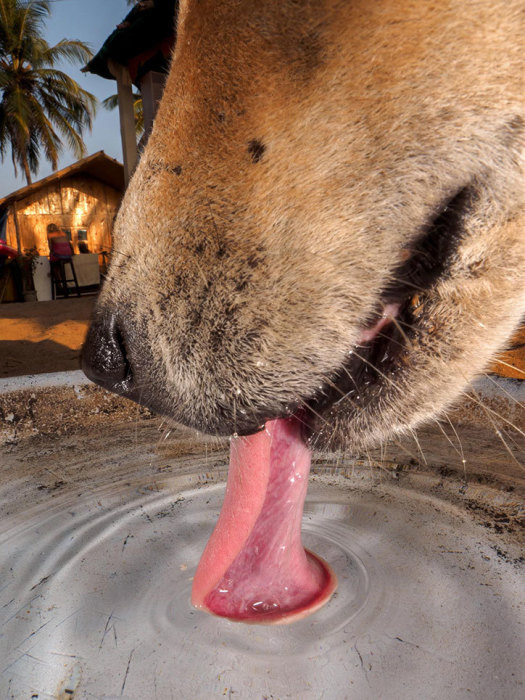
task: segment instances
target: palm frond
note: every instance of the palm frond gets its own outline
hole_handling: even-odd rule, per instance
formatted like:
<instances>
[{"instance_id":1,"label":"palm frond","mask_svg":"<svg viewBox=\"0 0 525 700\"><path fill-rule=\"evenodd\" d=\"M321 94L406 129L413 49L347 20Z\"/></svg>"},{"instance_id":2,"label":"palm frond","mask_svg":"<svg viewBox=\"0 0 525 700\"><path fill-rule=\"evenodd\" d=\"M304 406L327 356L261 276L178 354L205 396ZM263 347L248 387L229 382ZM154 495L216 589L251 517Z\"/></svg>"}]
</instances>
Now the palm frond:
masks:
<instances>
[{"instance_id":1,"label":"palm frond","mask_svg":"<svg viewBox=\"0 0 525 700\"><path fill-rule=\"evenodd\" d=\"M0 0L0 160L4 160L10 147L12 161L16 172L18 167L22 168L29 182L31 173L37 174L41 155L56 169L61 151L66 147L78 157L84 156L86 151L82 136L86 128L90 130L97 105L97 99L68 75L55 67L58 62L65 60L71 63L86 63L93 55L88 45L78 40L63 39L51 47L43 37L46 22L51 10L51 0Z\"/></svg>"},{"instance_id":2,"label":"palm frond","mask_svg":"<svg viewBox=\"0 0 525 700\"><path fill-rule=\"evenodd\" d=\"M43 65L54 66L59 60L66 60L72 63L78 62L85 64L93 57L93 53L88 45L78 40L71 40L63 39L55 45L47 48L47 51L43 52L41 59Z\"/></svg>"},{"instance_id":3,"label":"palm frond","mask_svg":"<svg viewBox=\"0 0 525 700\"><path fill-rule=\"evenodd\" d=\"M144 124L143 103L141 94L136 91L133 95L134 102L133 103L135 126L135 130L138 137L144 132ZM102 101L102 106L109 111L118 108L118 94L114 94L109 96Z\"/></svg>"},{"instance_id":4,"label":"palm frond","mask_svg":"<svg viewBox=\"0 0 525 700\"><path fill-rule=\"evenodd\" d=\"M118 108L118 96L117 94L113 94L104 99L101 104L105 109L110 110L110 111L115 109Z\"/></svg>"}]
</instances>

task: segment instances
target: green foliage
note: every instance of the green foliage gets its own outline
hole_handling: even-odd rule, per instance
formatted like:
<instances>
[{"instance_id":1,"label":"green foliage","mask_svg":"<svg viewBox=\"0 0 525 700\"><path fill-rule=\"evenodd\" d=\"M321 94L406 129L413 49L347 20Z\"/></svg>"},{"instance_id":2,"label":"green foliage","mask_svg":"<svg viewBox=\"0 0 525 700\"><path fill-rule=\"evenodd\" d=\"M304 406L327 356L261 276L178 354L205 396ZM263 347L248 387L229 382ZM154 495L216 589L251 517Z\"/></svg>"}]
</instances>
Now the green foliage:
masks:
<instances>
[{"instance_id":1,"label":"green foliage","mask_svg":"<svg viewBox=\"0 0 525 700\"><path fill-rule=\"evenodd\" d=\"M33 247L24 249L24 254L23 256L31 268L31 272L35 272L34 271L36 267L36 262L40 254L37 247L33 246Z\"/></svg>"},{"instance_id":2,"label":"green foliage","mask_svg":"<svg viewBox=\"0 0 525 700\"><path fill-rule=\"evenodd\" d=\"M18 167L22 168L29 185L32 174L37 174L42 154L55 170L64 145L78 158L83 157L87 152L82 137L85 128L90 129L96 106L96 98L65 73L55 68L59 60L86 63L92 56L89 47L81 41L64 39L51 47L43 38L45 23L50 14L50 0L0 0L0 157L3 161L9 149L16 174Z\"/></svg>"},{"instance_id":3,"label":"green foliage","mask_svg":"<svg viewBox=\"0 0 525 700\"><path fill-rule=\"evenodd\" d=\"M134 100L133 105L134 111L135 129L137 136L141 136L144 130L144 121L142 95L136 91L133 95ZM118 106L118 94L114 94L102 100L102 106L108 110L115 110Z\"/></svg>"}]
</instances>

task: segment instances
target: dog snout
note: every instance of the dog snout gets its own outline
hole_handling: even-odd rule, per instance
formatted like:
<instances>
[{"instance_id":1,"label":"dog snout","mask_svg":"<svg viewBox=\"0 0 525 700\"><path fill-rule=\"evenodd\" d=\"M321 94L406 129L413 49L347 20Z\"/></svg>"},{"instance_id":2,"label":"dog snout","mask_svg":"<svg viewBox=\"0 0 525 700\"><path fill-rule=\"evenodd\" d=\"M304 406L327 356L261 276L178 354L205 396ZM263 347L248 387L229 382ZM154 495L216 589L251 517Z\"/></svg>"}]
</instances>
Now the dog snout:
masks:
<instances>
[{"instance_id":1,"label":"dog snout","mask_svg":"<svg viewBox=\"0 0 525 700\"><path fill-rule=\"evenodd\" d=\"M90 380L108 390L120 394L129 394L133 387L133 375L130 363L127 356L125 334L115 312L108 310L103 310L95 317L90 326L82 352L82 369Z\"/></svg>"}]
</instances>

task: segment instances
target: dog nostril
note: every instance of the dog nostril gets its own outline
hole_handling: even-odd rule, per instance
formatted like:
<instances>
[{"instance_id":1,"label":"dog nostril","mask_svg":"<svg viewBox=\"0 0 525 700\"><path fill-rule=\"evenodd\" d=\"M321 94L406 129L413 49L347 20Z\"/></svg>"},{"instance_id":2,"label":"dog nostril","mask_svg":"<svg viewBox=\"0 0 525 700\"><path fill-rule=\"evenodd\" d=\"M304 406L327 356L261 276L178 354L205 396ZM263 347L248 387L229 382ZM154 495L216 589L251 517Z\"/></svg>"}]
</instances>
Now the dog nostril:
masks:
<instances>
[{"instance_id":1,"label":"dog nostril","mask_svg":"<svg viewBox=\"0 0 525 700\"><path fill-rule=\"evenodd\" d=\"M126 352L124 336L118 324L115 314L110 312L101 312L93 321L89 329L87 337L82 350L82 369L89 379L105 388L120 394L130 390L132 383L132 373Z\"/></svg>"}]
</instances>

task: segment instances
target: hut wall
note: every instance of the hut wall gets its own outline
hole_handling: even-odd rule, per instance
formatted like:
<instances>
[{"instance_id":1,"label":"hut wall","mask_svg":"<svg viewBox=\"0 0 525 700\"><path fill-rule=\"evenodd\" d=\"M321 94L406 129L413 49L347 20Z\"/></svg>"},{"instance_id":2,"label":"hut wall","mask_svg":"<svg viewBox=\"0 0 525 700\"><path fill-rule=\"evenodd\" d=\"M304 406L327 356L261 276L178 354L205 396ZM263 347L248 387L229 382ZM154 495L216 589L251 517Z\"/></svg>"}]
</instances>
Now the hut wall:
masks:
<instances>
[{"instance_id":1,"label":"hut wall","mask_svg":"<svg viewBox=\"0 0 525 700\"><path fill-rule=\"evenodd\" d=\"M121 200L121 193L109 186L93 178L83 175L73 175L43 187L15 203L22 251L35 247L40 255L48 255L47 232L47 224L54 223L61 228L70 230L74 251L78 252L79 231L86 231L87 243L91 252L97 253L110 250L112 225ZM7 226L7 239L9 244L16 248L16 234L13 213L10 214Z\"/></svg>"}]
</instances>

